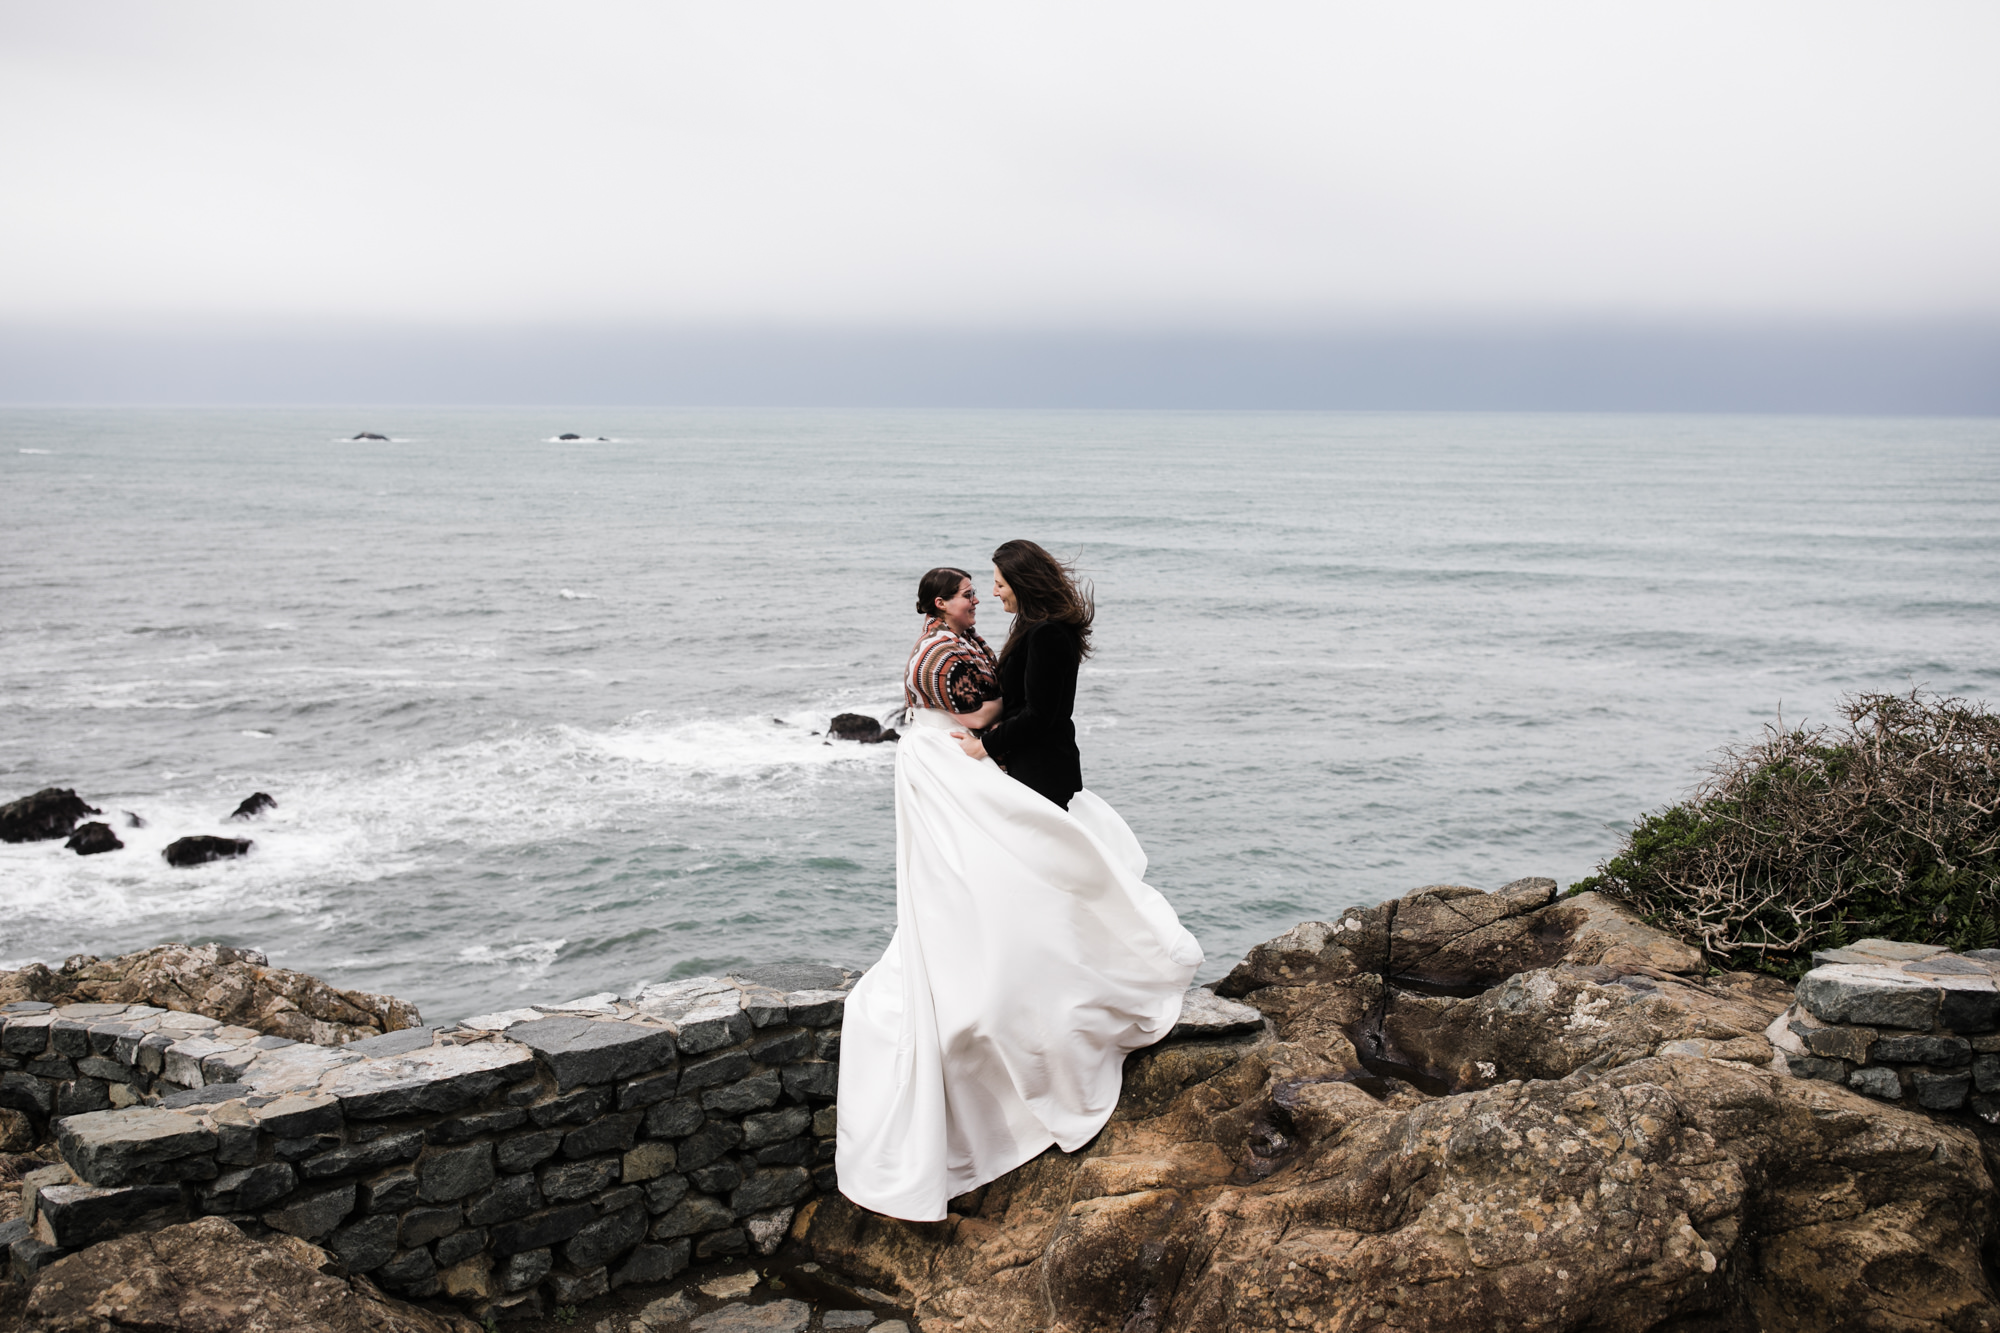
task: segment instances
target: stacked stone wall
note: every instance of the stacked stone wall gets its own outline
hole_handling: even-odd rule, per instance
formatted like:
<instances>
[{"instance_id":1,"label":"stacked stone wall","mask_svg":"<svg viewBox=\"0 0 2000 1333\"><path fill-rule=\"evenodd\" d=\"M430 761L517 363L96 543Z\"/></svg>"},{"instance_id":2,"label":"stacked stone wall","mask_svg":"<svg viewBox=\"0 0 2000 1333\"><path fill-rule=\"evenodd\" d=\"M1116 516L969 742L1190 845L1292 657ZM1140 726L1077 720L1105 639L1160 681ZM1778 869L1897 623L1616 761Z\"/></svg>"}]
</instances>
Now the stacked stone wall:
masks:
<instances>
[{"instance_id":1,"label":"stacked stone wall","mask_svg":"<svg viewBox=\"0 0 2000 1333\"><path fill-rule=\"evenodd\" d=\"M2000 1124L2000 950L1979 950L1961 956L1938 947L1872 939L1813 955L1814 966L1797 985L1794 1004L1766 1032L1795 1076L1835 1081L1882 1100L1911 1102L1928 1111L1967 1111Z\"/></svg>"},{"instance_id":2,"label":"stacked stone wall","mask_svg":"<svg viewBox=\"0 0 2000 1333\"><path fill-rule=\"evenodd\" d=\"M628 1282L664 1280L698 1260L777 1248L799 1202L832 1187L839 1025L852 974L828 967L779 966L725 978L700 978L648 988L629 1000L610 995L479 1016L447 1029L419 1027L334 1047L295 1042L190 1014L137 1005L15 1003L0 1008L0 1102L54 1133L64 1161L25 1178L23 1214L0 1233L19 1272L114 1235L207 1214L320 1243L346 1266L407 1297L446 1296L500 1317L537 1310L545 1296L567 1305Z\"/></svg>"}]
</instances>

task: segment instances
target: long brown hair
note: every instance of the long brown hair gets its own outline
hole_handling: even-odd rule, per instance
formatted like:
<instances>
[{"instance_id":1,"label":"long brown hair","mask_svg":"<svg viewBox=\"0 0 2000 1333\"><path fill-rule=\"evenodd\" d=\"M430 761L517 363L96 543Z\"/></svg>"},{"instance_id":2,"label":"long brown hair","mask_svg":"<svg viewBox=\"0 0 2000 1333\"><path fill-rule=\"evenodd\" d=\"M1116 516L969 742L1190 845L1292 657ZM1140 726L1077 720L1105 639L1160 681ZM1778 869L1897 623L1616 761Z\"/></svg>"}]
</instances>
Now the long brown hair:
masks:
<instances>
[{"instance_id":1,"label":"long brown hair","mask_svg":"<svg viewBox=\"0 0 2000 1333\"><path fill-rule=\"evenodd\" d=\"M920 580L916 601L917 612L928 617L938 617L943 615L936 605L937 599L950 600L958 594L962 583L971 578L966 571L952 567L937 567L926 572Z\"/></svg>"},{"instance_id":2,"label":"long brown hair","mask_svg":"<svg viewBox=\"0 0 2000 1333\"><path fill-rule=\"evenodd\" d=\"M1067 624L1076 632L1079 662L1089 656L1092 623L1094 619L1094 589L1088 580L1079 580L1072 567L1058 560L1036 542L1018 538L1004 543L992 554L992 561L1015 596L1017 614L1000 658L1006 659L1033 624L1048 621Z\"/></svg>"}]
</instances>

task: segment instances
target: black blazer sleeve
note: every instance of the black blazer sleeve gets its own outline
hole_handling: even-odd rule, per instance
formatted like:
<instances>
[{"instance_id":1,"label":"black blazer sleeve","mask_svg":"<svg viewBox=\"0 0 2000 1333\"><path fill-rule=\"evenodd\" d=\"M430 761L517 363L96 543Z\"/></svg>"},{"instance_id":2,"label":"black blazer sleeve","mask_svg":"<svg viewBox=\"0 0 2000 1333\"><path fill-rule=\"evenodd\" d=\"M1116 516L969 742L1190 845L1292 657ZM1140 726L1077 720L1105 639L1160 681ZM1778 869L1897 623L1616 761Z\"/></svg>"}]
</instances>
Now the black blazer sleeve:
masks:
<instances>
[{"instance_id":1,"label":"black blazer sleeve","mask_svg":"<svg viewBox=\"0 0 2000 1333\"><path fill-rule=\"evenodd\" d=\"M1018 711L1008 708L1006 715L982 733L982 742L989 755L1002 762L1014 751L1072 739L1071 724L1079 667L1073 630L1058 622L1045 622L1035 627L1021 649L1025 656L1022 706Z\"/></svg>"}]
</instances>

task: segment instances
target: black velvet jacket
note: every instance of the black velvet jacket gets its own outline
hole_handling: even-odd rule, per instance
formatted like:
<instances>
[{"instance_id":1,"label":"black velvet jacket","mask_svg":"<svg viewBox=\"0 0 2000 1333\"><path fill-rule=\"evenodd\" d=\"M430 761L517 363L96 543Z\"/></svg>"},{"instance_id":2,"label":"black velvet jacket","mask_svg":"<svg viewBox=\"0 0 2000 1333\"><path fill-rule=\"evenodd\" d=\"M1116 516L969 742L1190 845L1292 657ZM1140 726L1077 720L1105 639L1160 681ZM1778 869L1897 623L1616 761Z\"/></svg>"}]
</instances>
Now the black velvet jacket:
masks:
<instances>
[{"instance_id":1,"label":"black velvet jacket","mask_svg":"<svg viewBox=\"0 0 2000 1333\"><path fill-rule=\"evenodd\" d=\"M998 674L1003 701L1001 717L981 734L985 749L1015 778L1065 809L1081 786L1080 759L1072 716L1079 668L1077 634L1070 625L1044 621L1026 628L1024 641L1002 659Z\"/></svg>"}]
</instances>

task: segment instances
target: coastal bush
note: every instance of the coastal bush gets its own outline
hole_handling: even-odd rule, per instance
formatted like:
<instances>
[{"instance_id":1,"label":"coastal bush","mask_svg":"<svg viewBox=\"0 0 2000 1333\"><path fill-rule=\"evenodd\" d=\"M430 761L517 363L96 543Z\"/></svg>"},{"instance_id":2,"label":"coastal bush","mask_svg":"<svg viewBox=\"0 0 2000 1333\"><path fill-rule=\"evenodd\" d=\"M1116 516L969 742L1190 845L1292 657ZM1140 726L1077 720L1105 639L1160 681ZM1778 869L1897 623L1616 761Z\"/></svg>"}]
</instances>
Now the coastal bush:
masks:
<instances>
[{"instance_id":1,"label":"coastal bush","mask_svg":"<svg viewBox=\"0 0 2000 1333\"><path fill-rule=\"evenodd\" d=\"M1570 891L1598 890L1633 904L1649 922L1693 940L1719 962L1796 976L1811 950L1873 936L1971 949L2000 945L2000 717L1980 703L1913 690L1907 695L1863 694L1843 700L1841 724L1808 728L1770 725L1758 742L1725 749L1706 780L1682 802L1641 818L1618 851Z\"/></svg>"}]
</instances>

